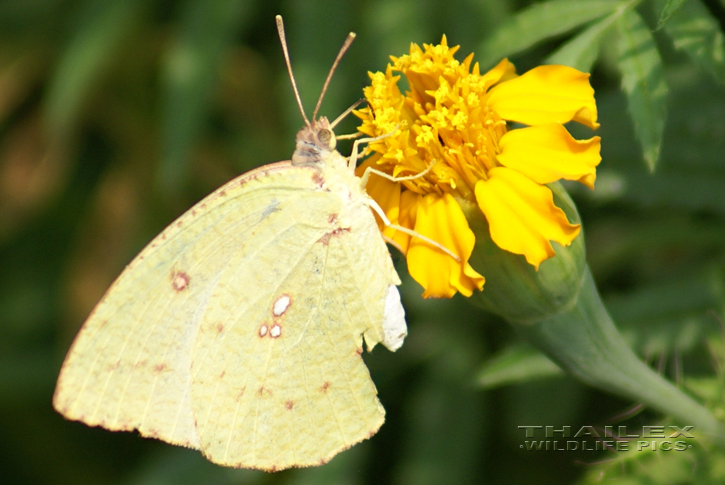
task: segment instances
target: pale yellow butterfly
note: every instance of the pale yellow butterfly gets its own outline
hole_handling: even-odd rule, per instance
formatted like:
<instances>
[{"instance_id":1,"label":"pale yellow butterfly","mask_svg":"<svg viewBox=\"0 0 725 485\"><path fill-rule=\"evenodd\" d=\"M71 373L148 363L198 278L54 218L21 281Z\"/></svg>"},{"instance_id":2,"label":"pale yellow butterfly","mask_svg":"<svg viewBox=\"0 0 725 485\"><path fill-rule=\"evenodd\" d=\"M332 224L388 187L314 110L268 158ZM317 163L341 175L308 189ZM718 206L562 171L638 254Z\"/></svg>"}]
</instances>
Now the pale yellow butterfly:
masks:
<instances>
[{"instance_id":1,"label":"pale yellow butterfly","mask_svg":"<svg viewBox=\"0 0 725 485\"><path fill-rule=\"evenodd\" d=\"M316 119L317 107L311 121L298 133L293 160L267 165L238 177L212 193L166 228L127 266L89 316L72 345L61 370L53 401L54 407L67 418L116 431L138 430L141 435L200 450L210 461L227 466L274 470L323 464L339 452L373 435L382 425L385 413L362 357L363 335L369 351L380 341L392 351L400 347L407 332L397 287L400 282L370 207L374 205L354 173L355 156L348 161L335 150L334 124L323 117ZM296 96L281 21L278 16L278 28ZM336 58L325 85L353 37L352 33Z\"/></svg>"}]
</instances>

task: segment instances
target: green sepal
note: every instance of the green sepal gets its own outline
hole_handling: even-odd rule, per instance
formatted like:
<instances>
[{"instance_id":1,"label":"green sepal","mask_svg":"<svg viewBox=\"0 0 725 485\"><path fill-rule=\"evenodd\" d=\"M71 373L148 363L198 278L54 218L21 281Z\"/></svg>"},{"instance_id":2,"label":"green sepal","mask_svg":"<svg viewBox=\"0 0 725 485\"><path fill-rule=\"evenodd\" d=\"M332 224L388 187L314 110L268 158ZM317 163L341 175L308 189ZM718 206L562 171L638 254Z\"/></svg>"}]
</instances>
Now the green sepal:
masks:
<instances>
[{"instance_id":1,"label":"green sepal","mask_svg":"<svg viewBox=\"0 0 725 485\"><path fill-rule=\"evenodd\" d=\"M469 261L472 267L486 278L483 291L474 293L470 298L473 303L504 318L522 323L533 322L557 313L573 304L580 288L586 265L583 233L579 234L568 247L564 247L554 242L555 255L540 264L538 271L526 261L524 256L511 253L498 247L491 238L488 224L484 216L476 205L465 201L459 201L476 239L476 243ZM554 195L554 203L563 210L571 224L577 224L580 220L573 202L559 183L548 184Z\"/></svg>"},{"instance_id":2,"label":"green sepal","mask_svg":"<svg viewBox=\"0 0 725 485\"><path fill-rule=\"evenodd\" d=\"M677 420L677 426L692 426L707 439L721 446L725 446L725 424L717 420L711 412L653 370L637 357L618 331L602 303L591 275L587 267L581 289L574 305L564 311L534 323L523 325L513 323L515 328L522 336L565 370L587 384L644 404Z\"/></svg>"}]
</instances>

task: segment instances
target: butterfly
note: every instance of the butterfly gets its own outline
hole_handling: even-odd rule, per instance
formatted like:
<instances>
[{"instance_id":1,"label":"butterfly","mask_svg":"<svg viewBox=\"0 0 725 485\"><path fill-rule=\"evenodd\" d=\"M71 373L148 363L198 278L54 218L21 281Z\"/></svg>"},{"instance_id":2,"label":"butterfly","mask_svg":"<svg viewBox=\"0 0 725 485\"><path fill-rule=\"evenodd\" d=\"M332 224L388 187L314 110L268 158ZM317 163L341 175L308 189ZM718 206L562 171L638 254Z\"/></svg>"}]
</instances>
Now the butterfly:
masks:
<instances>
[{"instance_id":1,"label":"butterfly","mask_svg":"<svg viewBox=\"0 0 725 485\"><path fill-rule=\"evenodd\" d=\"M60 371L52 405L66 418L115 431L137 431L144 436L200 450L212 463L271 471L324 464L336 454L376 433L386 415L362 358L363 338L369 351L380 342L393 351L400 347L408 332L397 286L401 283L373 214L373 203L354 171L356 158L346 159L335 150L334 122L315 117L331 75L355 34L349 36L330 71L311 121L307 120L298 95L286 47L282 18L277 16L277 24L289 73L305 124L296 136L296 148L291 160L266 165L235 178L203 199L160 233L128 265L103 296L78 333Z\"/></svg>"}]
</instances>

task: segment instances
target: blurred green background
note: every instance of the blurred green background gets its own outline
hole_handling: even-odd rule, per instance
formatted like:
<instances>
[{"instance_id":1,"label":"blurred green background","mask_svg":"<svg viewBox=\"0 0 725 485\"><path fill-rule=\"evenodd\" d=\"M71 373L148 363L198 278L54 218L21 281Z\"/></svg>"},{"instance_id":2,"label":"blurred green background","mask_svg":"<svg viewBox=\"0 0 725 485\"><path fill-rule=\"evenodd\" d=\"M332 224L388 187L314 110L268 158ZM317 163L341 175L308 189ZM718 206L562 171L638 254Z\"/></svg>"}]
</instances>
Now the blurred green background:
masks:
<instances>
[{"instance_id":1,"label":"blurred green background","mask_svg":"<svg viewBox=\"0 0 725 485\"><path fill-rule=\"evenodd\" d=\"M278 0L3 0L0 4L0 483L58 484L257 483L423 484L432 483L549 484L576 483L725 483L725 455L700 443L691 450L624 458L613 453L525 451L521 425L584 426L658 424L663 418L624 400L587 388L561 373L554 364L521 343L512 329L497 317L477 310L462 299L424 301L394 249L410 331L404 347L393 355L380 347L365 357L388 415L381 432L320 468L271 473L217 468L197 453L126 433L113 433L64 420L50 406L56 376L74 334L107 287L143 245L184 210L225 181L256 166L289 158L302 120L293 99L275 29L274 14L284 15L293 65L305 107L311 111L335 54L349 30L359 34L335 75L320 112L333 118L362 96L368 70L384 70L389 55L406 54L410 42L437 43L445 32L451 45L461 45L459 60L474 51L483 71L508 55L521 73L543 62L566 63L591 72L600 114L603 158L595 191L570 185L584 222L589 264L614 319L638 354L723 416L723 315L725 308L725 3L721 0L654 1L352 0L294 2ZM335 131L339 134L355 132L355 118L350 117ZM340 142L340 152L348 154L350 143Z\"/></svg>"}]
</instances>

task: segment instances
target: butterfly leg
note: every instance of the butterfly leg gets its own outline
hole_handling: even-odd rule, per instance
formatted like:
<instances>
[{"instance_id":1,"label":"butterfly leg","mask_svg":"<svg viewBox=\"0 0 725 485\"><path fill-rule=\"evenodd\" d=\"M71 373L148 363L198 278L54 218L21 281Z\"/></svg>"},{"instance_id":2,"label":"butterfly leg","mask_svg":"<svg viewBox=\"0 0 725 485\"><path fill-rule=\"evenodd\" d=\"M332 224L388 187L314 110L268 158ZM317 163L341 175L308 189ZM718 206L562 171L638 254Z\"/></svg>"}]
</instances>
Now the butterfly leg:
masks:
<instances>
[{"instance_id":1,"label":"butterfly leg","mask_svg":"<svg viewBox=\"0 0 725 485\"><path fill-rule=\"evenodd\" d=\"M405 254L405 252L401 245L392 239L388 237L383 234L383 237L384 241L397 249L402 253Z\"/></svg>"},{"instance_id":2,"label":"butterfly leg","mask_svg":"<svg viewBox=\"0 0 725 485\"><path fill-rule=\"evenodd\" d=\"M363 133L356 133L336 136L336 140L354 139L358 138L364 134Z\"/></svg>"},{"instance_id":3,"label":"butterfly leg","mask_svg":"<svg viewBox=\"0 0 725 485\"><path fill-rule=\"evenodd\" d=\"M385 226L399 231L422 240L440 249L444 252L449 255L457 261L460 262L460 257L441 244L413 230L393 223L389 220L380 206L371 197L368 201L368 205L379 215Z\"/></svg>"},{"instance_id":4,"label":"butterfly leg","mask_svg":"<svg viewBox=\"0 0 725 485\"><path fill-rule=\"evenodd\" d=\"M364 138L356 140L353 144L352 151L350 156L348 160L348 165L351 171L355 170L358 158L361 158L358 154L359 149L359 145L363 143L370 143L384 139L394 134L398 127L396 126L393 130L388 133L375 137Z\"/></svg>"},{"instance_id":5,"label":"butterfly leg","mask_svg":"<svg viewBox=\"0 0 725 485\"><path fill-rule=\"evenodd\" d=\"M431 171L435 164L435 160L430 163L426 169L416 174L408 176L398 177L389 174L371 167L367 167L361 178L361 183L362 187L366 187L369 176L372 173L389 180L393 182L400 182L408 180L413 180L424 176Z\"/></svg>"}]
</instances>

